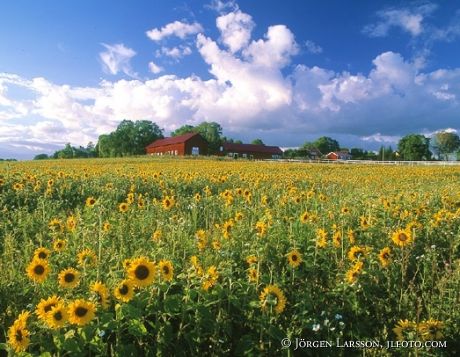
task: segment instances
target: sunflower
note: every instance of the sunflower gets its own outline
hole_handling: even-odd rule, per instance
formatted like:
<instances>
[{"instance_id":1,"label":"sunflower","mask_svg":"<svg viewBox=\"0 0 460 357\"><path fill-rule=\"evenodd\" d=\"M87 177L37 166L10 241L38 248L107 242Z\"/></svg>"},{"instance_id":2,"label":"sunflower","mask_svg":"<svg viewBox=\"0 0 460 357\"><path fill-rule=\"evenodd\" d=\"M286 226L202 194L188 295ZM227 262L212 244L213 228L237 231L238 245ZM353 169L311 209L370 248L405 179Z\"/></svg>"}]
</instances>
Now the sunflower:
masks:
<instances>
[{"instance_id":1,"label":"sunflower","mask_svg":"<svg viewBox=\"0 0 460 357\"><path fill-rule=\"evenodd\" d=\"M25 351L28 347L30 343L29 332L26 328L25 324L21 321L16 320L10 327L8 331L8 342L14 350L17 353Z\"/></svg>"},{"instance_id":2,"label":"sunflower","mask_svg":"<svg viewBox=\"0 0 460 357\"><path fill-rule=\"evenodd\" d=\"M360 216L360 227L364 230L368 229L369 228L371 224L370 225L370 221L367 217L363 216Z\"/></svg>"},{"instance_id":3,"label":"sunflower","mask_svg":"<svg viewBox=\"0 0 460 357\"><path fill-rule=\"evenodd\" d=\"M354 262L359 260L367 254L368 249L367 247L357 246L352 246L348 252L347 256L350 261Z\"/></svg>"},{"instance_id":4,"label":"sunflower","mask_svg":"<svg viewBox=\"0 0 460 357\"><path fill-rule=\"evenodd\" d=\"M248 265L256 264L258 262L258 258L254 255L251 255L246 258L246 261Z\"/></svg>"},{"instance_id":5,"label":"sunflower","mask_svg":"<svg viewBox=\"0 0 460 357\"><path fill-rule=\"evenodd\" d=\"M165 196L163 200L162 201L162 205L165 210L170 210L175 204L175 200L173 196Z\"/></svg>"},{"instance_id":6,"label":"sunflower","mask_svg":"<svg viewBox=\"0 0 460 357\"><path fill-rule=\"evenodd\" d=\"M197 202L199 202L201 200L201 196L200 193L196 193L194 196L194 200Z\"/></svg>"},{"instance_id":7,"label":"sunflower","mask_svg":"<svg viewBox=\"0 0 460 357\"><path fill-rule=\"evenodd\" d=\"M207 244L207 240L206 233L204 230L200 229L195 233L195 237L197 240L197 246L200 251L204 250Z\"/></svg>"},{"instance_id":8,"label":"sunflower","mask_svg":"<svg viewBox=\"0 0 460 357\"><path fill-rule=\"evenodd\" d=\"M288 262L291 267L296 268L302 263L302 257L300 253L297 249L295 249L290 252L289 252L287 256Z\"/></svg>"},{"instance_id":9,"label":"sunflower","mask_svg":"<svg viewBox=\"0 0 460 357\"><path fill-rule=\"evenodd\" d=\"M167 281L171 281L173 279L173 275L174 271L171 261L167 260L161 260L159 263L159 269L163 280Z\"/></svg>"},{"instance_id":10,"label":"sunflower","mask_svg":"<svg viewBox=\"0 0 460 357\"><path fill-rule=\"evenodd\" d=\"M125 202L121 202L123 203L120 203L118 207L119 211L119 212L124 213L126 213L127 212L129 208L129 204Z\"/></svg>"},{"instance_id":11,"label":"sunflower","mask_svg":"<svg viewBox=\"0 0 460 357\"><path fill-rule=\"evenodd\" d=\"M160 241L162 237L162 233L161 230L155 230L153 234L152 235L152 239L155 243L156 242Z\"/></svg>"},{"instance_id":12,"label":"sunflower","mask_svg":"<svg viewBox=\"0 0 460 357\"><path fill-rule=\"evenodd\" d=\"M195 255L190 258L190 262L192 265L195 271L198 276L202 276L203 274L203 268L202 268L197 256L196 257Z\"/></svg>"},{"instance_id":13,"label":"sunflower","mask_svg":"<svg viewBox=\"0 0 460 357\"><path fill-rule=\"evenodd\" d=\"M103 232L109 232L111 227L111 224L108 222L104 222L103 225Z\"/></svg>"},{"instance_id":14,"label":"sunflower","mask_svg":"<svg viewBox=\"0 0 460 357\"><path fill-rule=\"evenodd\" d=\"M95 315L96 308L94 303L82 299L78 299L69 304L67 312L68 314L68 319L71 323L76 325L83 326L87 324L94 319Z\"/></svg>"},{"instance_id":15,"label":"sunflower","mask_svg":"<svg viewBox=\"0 0 460 357\"><path fill-rule=\"evenodd\" d=\"M71 232L75 231L75 230L77 223L76 218L72 215L68 217L66 221L66 226L68 231Z\"/></svg>"},{"instance_id":16,"label":"sunflower","mask_svg":"<svg viewBox=\"0 0 460 357\"><path fill-rule=\"evenodd\" d=\"M218 240L213 240L211 244L214 250L215 250L219 251L221 248L221 242Z\"/></svg>"},{"instance_id":17,"label":"sunflower","mask_svg":"<svg viewBox=\"0 0 460 357\"><path fill-rule=\"evenodd\" d=\"M62 252L65 248L66 244L66 241L61 239L58 239L53 242L53 249L58 252Z\"/></svg>"},{"instance_id":18,"label":"sunflower","mask_svg":"<svg viewBox=\"0 0 460 357\"><path fill-rule=\"evenodd\" d=\"M342 239L342 235L340 231L335 231L332 238L333 243L334 247L338 248L341 247Z\"/></svg>"},{"instance_id":19,"label":"sunflower","mask_svg":"<svg viewBox=\"0 0 460 357\"><path fill-rule=\"evenodd\" d=\"M48 224L49 229L53 231L63 231L63 227L64 228L61 221L59 219L55 218L53 218Z\"/></svg>"},{"instance_id":20,"label":"sunflower","mask_svg":"<svg viewBox=\"0 0 460 357\"><path fill-rule=\"evenodd\" d=\"M400 230L402 229L398 230L392 234L392 239L394 243L398 246L403 247L411 243L413 239L411 232L408 230Z\"/></svg>"},{"instance_id":21,"label":"sunflower","mask_svg":"<svg viewBox=\"0 0 460 357\"><path fill-rule=\"evenodd\" d=\"M360 271L358 271L355 269L352 268L348 270L345 275L346 279L346 281L350 284L351 284L355 283L360 273Z\"/></svg>"},{"instance_id":22,"label":"sunflower","mask_svg":"<svg viewBox=\"0 0 460 357\"><path fill-rule=\"evenodd\" d=\"M381 266L385 268L390 264L391 256L391 249L388 247L384 247L386 248L381 249L378 256Z\"/></svg>"},{"instance_id":23,"label":"sunflower","mask_svg":"<svg viewBox=\"0 0 460 357\"><path fill-rule=\"evenodd\" d=\"M355 244L356 238L356 233L351 229L349 229L347 233L348 241L349 239L350 244Z\"/></svg>"},{"instance_id":24,"label":"sunflower","mask_svg":"<svg viewBox=\"0 0 460 357\"><path fill-rule=\"evenodd\" d=\"M248 276L249 282L257 282L259 277L258 270L255 268L249 268L248 271Z\"/></svg>"},{"instance_id":25,"label":"sunflower","mask_svg":"<svg viewBox=\"0 0 460 357\"><path fill-rule=\"evenodd\" d=\"M426 321L424 321L420 324L418 329L421 336L424 340L439 340L444 337L443 336L442 330L443 326L444 325L442 321L434 320L435 319L430 319Z\"/></svg>"},{"instance_id":26,"label":"sunflower","mask_svg":"<svg viewBox=\"0 0 460 357\"><path fill-rule=\"evenodd\" d=\"M109 305L109 291L105 284L102 283L98 281L96 281L91 285L90 290L96 294L97 296L97 302L101 304L101 305L104 310L108 309Z\"/></svg>"},{"instance_id":27,"label":"sunflower","mask_svg":"<svg viewBox=\"0 0 460 357\"><path fill-rule=\"evenodd\" d=\"M91 196L87 198L86 201L85 205L88 207L93 207L95 205L96 201L97 200L93 197Z\"/></svg>"},{"instance_id":28,"label":"sunflower","mask_svg":"<svg viewBox=\"0 0 460 357\"><path fill-rule=\"evenodd\" d=\"M39 318L43 321L46 321L48 314L51 310L51 309L59 304L62 304L62 299L58 297L54 295L46 299L41 299L41 301L37 304L35 312Z\"/></svg>"},{"instance_id":29,"label":"sunflower","mask_svg":"<svg viewBox=\"0 0 460 357\"><path fill-rule=\"evenodd\" d=\"M362 271L364 265L362 261L358 261L346 272L345 277L346 275L346 281L350 284L351 284L355 283L358 277Z\"/></svg>"},{"instance_id":30,"label":"sunflower","mask_svg":"<svg viewBox=\"0 0 460 357\"><path fill-rule=\"evenodd\" d=\"M132 261L132 259L124 259L122 263L123 266L126 271L128 270L131 265Z\"/></svg>"},{"instance_id":31,"label":"sunflower","mask_svg":"<svg viewBox=\"0 0 460 357\"><path fill-rule=\"evenodd\" d=\"M76 270L72 268L68 268L66 269L61 271L58 276L58 281L60 286L62 287L71 289L76 287L79 284L80 280L80 273Z\"/></svg>"},{"instance_id":32,"label":"sunflower","mask_svg":"<svg viewBox=\"0 0 460 357\"><path fill-rule=\"evenodd\" d=\"M26 270L27 274L30 279L39 283L43 283L47 276L50 270L49 265L47 260L45 260L34 258L30 264L28 266Z\"/></svg>"},{"instance_id":33,"label":"sunflower","mask_svg":"<svg viewBox=\"0 0 460 357\"><path fill-rule=\"evenodd\" d=\"M234 221L231 219L225 222L224 223L222 229L223 236L226 238L229 238L231 230L234 224Z\"/></svg>"},{"instance_id":34,"label":"sunflower","mask_svg":"<svg viewBox=\"0 0 460 357\"><path fill-rule=\"evenodd\" d=\"M279 314L283 312L285 308L286 304L286 299L283 293L280 288L276 285L269 285L264 288L259 297L261 304L263 310L266 310L268 306L274 307L276 313Z\"/></svg>"},{"instance_id":35,"label":"sunflower","mask_svg":"<svg viewBox=\"0 0 460 357\"><path fill-rule=\"evenodd\" d=\"M57 329L63 327L66 323L67 322L69 317L65 305L62 303L60 303L55 306L53 306L46 316L46 322L49 327L53 329Z\"/></svg>"},{"instance_id":36,"label":"sunflower","mask_svg":"<svg viewBox=\"0 0 460 357\"><path fill-rule=\"evenodd\" d=\"M344 214L348 214L350 213L350 209L346 206L345 206L341 208L341 213Z\"/></svg>"},{"instance_id":37,"label":"sunflower","mask_svg":"<svg viewBox=\"0 0 460 357\"><path fill-rule=\"evenodd\" d=\"M244 216L241 212L237 212L235 215L235 221L241 221L244 217Z\"/></svg>"},{"instance_id":38,"label":"sunflower","mask_svg":"<svg viewBox=\"0 0 460 357\"><path fill-rule=\"evenodd\" d=\"M38 248L34 251L34 259L37 258L35 259L47 260L49 257L51 253L51 252L49 249L42 247Z\"/></svg>"},{"instance_id":39,"label":"sunflower","mask_svg":"<svg viewBox=\"0 0 460 357\"><path fill-rule=\"evenodd\" d=\"M213 265L208 268L205 275L205 280L202 285L203 290L207 291L216 284L219 277L219 274L216 267Z\"/></svg>"},{"instance_id":40,"label":"sunflower","mask_svg":"<svg viewBox=\"0 0 460 357\"><path fill-rule=\"evenodd\" d=\"M97 259L96 255L92 250L88 249L84 249L84 250L79 253L78 253L77 257L78 261L78 265L83 266L95 266L97 263Z\"/></svg>"},{"instance_id":41,"label":"sunflower","mask_svg":"<svg viewBox=\"0 0 460 357\"><path fill-rule=\"evenodd\" d=\"M305 224L306 223L307 223L310 217L310 214L306 211L300 215L300 219L301 223Z\"/></svg>"},{"instance_id":42,"label":"sunflower","mask_svg":"<svg viewBox=\"0 0 460 357\"><path fill-rule=\"evenodd\" d=\"M256 235L259 237L264 237L267 231L267 224L261 221L258 221L255 226L256 230Z\"/></svg>"},{"instance_id":43,"label":"sunflower","mask_svg":"<svg viewBox=\"0 0 460 357\"><path fill-rule=\"evenodd\" d=\"M132 281L128 280L124 280L118 284L115 288L114 290L114 294L115 298L124 302L128 302L133 299L134 295L134 289Z\"/></svg>"},{"instance_id":44,"label":"sunflower","mask_svg":"<svg viewBox=\"0 0 460 357\"><path fill-rule=\"evenodd\" d=\"M323 229L317 229L317 232L316 230L317 235L316 246L320 248L325 248L327 245L327 232Z\"/></svg>"},{"instance_id":45,"label":"sunflower","mask_svg":"<svg viewBox=\"0 0 460 357\"><path fill-rule=\"evenodd\" d=\"M155 264L144 257L138 257L140 258L130 260L132 261L127 271L128 276L135 286L144 287L152 284L153 282L156 268Z\"/></svg>"},{"instance_id":46,"label":"sunflower","mask_svg":"<svg viewBox=\"0 0 460 357\"><path fill-rule=\"evenodd\" d=\"M404 320L399 320L399 321L392 330L396 335L398 340L402 341L407 339L408 340L413 339L414 336L415 338L415 332L416 324L406 319Z\"/></svg>"}]
</instances>

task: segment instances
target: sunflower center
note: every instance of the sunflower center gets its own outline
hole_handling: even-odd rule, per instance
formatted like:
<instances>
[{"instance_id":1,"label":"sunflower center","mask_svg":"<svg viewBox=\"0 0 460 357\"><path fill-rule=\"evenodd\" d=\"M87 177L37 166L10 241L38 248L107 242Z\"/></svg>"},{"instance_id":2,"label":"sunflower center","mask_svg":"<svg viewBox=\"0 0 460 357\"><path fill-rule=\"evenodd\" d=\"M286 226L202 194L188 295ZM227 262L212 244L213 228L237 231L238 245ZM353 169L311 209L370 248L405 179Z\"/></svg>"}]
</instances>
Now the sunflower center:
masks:
<instances>
[{"instance_id":1,"label":"sunflower center","mask_svg":"<svg viewBox=\"0 0 460 357\"><path fill-rule=\"evenodd\" d=\"M407 235L404 233L400 233L398 237L400 241L404 242L405 241L408 239Z\"/></svg>"},{"instance_id":2,"label":"sunflower center","mask_svg":"<svg viewBox=\"0 0 460 357\"><path fill-rule=\"evenodd\" d=\"M129 290L128 286L124 284L123 285L119 290L119 291L121 295L125 295L128 294Z\"/></svg>"},{"instance_id":3,"label":"sunflower center","mask_svg":"<svg viewBox=\"0 0 460 357\"><path fill-rule=\"evenodd\" d=\"M291 261L295 261L294 262L298 260L298 257L296 255L292 255L291 259L293 260Z\"/></svg>"},{"instance_id":4,"label":"sunflower center","mask_svg":"<svg viewBox=\"0 0 460 357\"><path fill-rule=\"evenodd\" d=\"M84 307L83 307L80 306L76 308L75 313L78 317L83 317L88 313L88 309Z\"/></svg>"},{"instance_id":5,"label":"sunflower center","mask_svg":"<svg viewBox=\"0 0 460 357\"><path fill-rule=\"evenodd\" d=\"M53 316L56 321L61 321L63 318L61 311L57 311Z\"/></svg>"},{"instance_id":6,"label":"sunflower center","mask_svg":"<svg viewBox=\"0 0 460 357\"><path fill-rule=\"evenodd\" d=\"M64 278L65 282L70 283L74 281L75 279L75 275L72 273L68 273L66 274L65 274Z\"/></svg>"},{"instance_id":7,"label":"sunflower center","mask_svg":"<svg viewBox=\"0 0 460 357\"><path fill-rule=\"evenodd\" d=\"M162 270L163 268L163 273L166 275L170 274L169 273L169 267L167 266L163 266Z\"/></svg>"},{"instance_id":8,"label":"sunflower center","mask_svg":"<svg viewBox=\"0 0 460 357\"><path fill-rule=\"evenodd\" d=\"M44 266L40 265L38 265L34 267L34 273L37 275L41 275L43 274L45 270Z\"/></svg>"},{"instance_id":9,"label":"sunflower center","mask_svg":"<svg viewBox=\"0 0 460 357\"><path fill-rule=\"evenodd\" d=\"M40 252L38 255L39 258L41 259L45 259L47 258L47 254L44 252Z\"/></svg>"},{"instance_id":10,"label":"sunflower center","mask_svg":"<svg viewBox=\"0 0 460 357\"><path fill-rule=\"evenodd\" d=\"M22 331L18 329L16 332L15 337L17 342L18 340L18 342L22 341L23 338Z\"/></svg>"},{"instance_id":11,"label":"sunflower center","mask_svg":"<svg viewBox=\"0 0 460 357\"><path fill-rule=\"evenodd\" d=\"M436 327L432 326L430 326L428 330L431 335L435 335L437 332L437 331Z\"/></svg>"},{"instance_id":12,"label":"sunflower center","mask_svg":"<svg viewBox=\"0 0 460 357\"><path fill-rule=\"evenodd\" d=\"M55 303L51 303L51 304L45 306L44 309L45 313L49 312L55 305Z\"/></svg>"},{"instance_id":13,"label":"sunflower center","mask_svg":"<svg viewBox=\"0 0 460 357\"><path fill-rule=\"evenodd\" d=\"M135 272L134 272L137 279L141 280L145 280L149 276L150 272L148 268L147 267L143 265L138 265L140 266L136 267Z\"/></svg>"},{"instance_id":14,"label":"sunflower center","mask_svg":"<svg viewBox=\"0 0 460 357\"><path fill-rule=\"evenodd\" d=\"M384 253L382 256L383 259L385 260L389 259L389 254L388 253Z\"/></svg>"}]
</instances>

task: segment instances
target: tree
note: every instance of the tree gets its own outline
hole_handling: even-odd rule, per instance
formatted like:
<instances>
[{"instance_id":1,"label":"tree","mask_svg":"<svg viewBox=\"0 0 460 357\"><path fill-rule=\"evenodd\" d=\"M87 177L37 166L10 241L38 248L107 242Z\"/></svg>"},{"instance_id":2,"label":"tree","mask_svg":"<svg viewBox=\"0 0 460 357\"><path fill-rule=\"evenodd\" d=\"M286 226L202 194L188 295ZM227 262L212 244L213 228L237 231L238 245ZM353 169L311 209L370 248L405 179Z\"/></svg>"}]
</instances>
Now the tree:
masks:
<instances>
[{"instance_id":1,"label":"tree","mask_svg":"<svg viewBox=\"0 0 460 357\"><path fill-rule=\"evenodd\" d=\"M193 126L186 124L172 132L170 136L177 136L192 132L199 133L208 143L208 150L209 154L216 154L218 153L223 141L222 132L222 128L219 123L213 122L202 122L197 126Z\"/></svg>"},{"instance_id":2,"label":"tree","mask_svg":"<svg viewBox=\"0 0 460 357\"><path fill-rule=\"evenodd\" d=\"M186 124L177 129L173 132L171 134L172 137L183 135L189 133L196 132L195 129L195 127L190 125Z\"/></svg>"},{"instance_id":3,"label":"tree","mask_svg":"<svg viewBox=\"0 0 460 357\"><path fill-rule=\"evenodd\" d=\"M254 139L251 143L251 144L258 145L265 145L263 141L261 139L257 138L258 139Z\"/></svg>"},{"instance_id":4,"label":"tree","mask_svg":"<svg viewBox=\"0 0 460 357\"><path fill-rule=\"evenodd\" d=\"M46 154L39 154L35 156L33 160L44 160L49 159L49 156Z\"/></svg>"},{"instance_id":5,"label":"tree","mask_svg":"<svg viewBox=\"0 0 460 357\"><path fill-rule=\"evenodd\" d=\"M447 160L447 154L453 153L460 148L460 138L457 134L449 132L442 131L435 134L433 138L434 139L433 146L434 149L437 153L440 159L443 155L445 160Z\"/></svg>"},{"instance_id":6,"label":"tree","mask_svg":"<svg viewBox=\"0 0 460 357\"><path fill-rule=\"evenodd\" d=\"M319 138L314 142L312 143L314 147L315 147L322 152L320 153L326 154L330 152L337 151L338 151L340 147L338 141L335 140L329 137L324 136Z\"/></svg>"},{"instance_id":7,"label":"tree","mask_svg":"<svg viewBox=\"0 0 460 357\"><path fill-rule=\"evenodd\" d=\"M429 150L429 139L422 135L418 134L410 134L405 136L399 141L398 145L398 149L399 153L403 160L417 161L422 160L427 160L431 158L431 153Z\"/></svg>"},{"instance_id":8,"label":"tree","mask_svg":"<svg viewBox=\"0 0 460 357\"><path fill-rule=\"evenodd\" d=\"M112 157L136 155L140 155L145 153L145 147L152 142L163 137L162 131L157 124L147 120L141 120L134 122L130 120L123 120L112 133L99 136L98 144L96 146L96 151L99 157Z\"/></svg>"}]
</instances>

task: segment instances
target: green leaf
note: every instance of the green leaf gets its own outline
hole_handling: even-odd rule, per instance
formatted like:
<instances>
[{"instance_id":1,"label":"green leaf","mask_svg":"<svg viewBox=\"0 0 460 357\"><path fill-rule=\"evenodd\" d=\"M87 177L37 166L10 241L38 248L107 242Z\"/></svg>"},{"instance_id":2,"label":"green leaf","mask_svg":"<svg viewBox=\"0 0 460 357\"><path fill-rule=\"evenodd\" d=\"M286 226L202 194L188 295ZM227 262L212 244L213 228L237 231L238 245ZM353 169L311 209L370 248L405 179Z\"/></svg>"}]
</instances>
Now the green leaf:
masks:
<instances>
[{"instance_id":1,"label":"green leaf","mask_svg":"<svg viewBox=\"0 0 460 357\"><path fill-rule=\"evenodd\" d=\"M147 330L143 322L142 322L138 320L130 320L129 322L128 329L129 333L137 337L141 337L146 335L147 334Z\"/></svg>"}]
</instances>

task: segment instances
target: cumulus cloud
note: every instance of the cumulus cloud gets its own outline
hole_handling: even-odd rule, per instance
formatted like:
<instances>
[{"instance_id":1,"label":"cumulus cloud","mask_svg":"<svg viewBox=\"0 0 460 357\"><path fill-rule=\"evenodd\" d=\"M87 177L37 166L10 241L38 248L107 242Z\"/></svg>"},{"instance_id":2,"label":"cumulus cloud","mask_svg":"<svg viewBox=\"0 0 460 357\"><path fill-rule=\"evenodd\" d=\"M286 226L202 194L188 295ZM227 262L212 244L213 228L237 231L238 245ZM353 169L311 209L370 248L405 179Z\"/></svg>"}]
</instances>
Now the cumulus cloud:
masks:
<instances>
[{"instance_id":1,"label":"cumulus cloud","mask_svg":"<svg viewBox=\"0 0 460 357\"><path fill-rule=\"evenodd\" d=\"M310 53L315 54L319 54L323 52L323 48L314 42L310 40L306 40L304 45L305 45L306 50Z\"/></svg>"},{"instance_id":2,"label":"cumulus cloud","mask_svg":"<svg viewBox=\"0 0 460 357\"><path fill-rule=\"evenodd\" d=\"M251 16L238 10L221 16L216 19L216 27L220 30L222 42L229 48L232 53L234 53L247 46L251 38L251 33L255 25Z\"/></svg>"},{"instance_id":3,"label":"cumulus cloud","mask_svg":"<svg viewBox=\"0 0 460 357\"><path fill-rule=\"evenodd\" d=\"M150 61L148 65L150 73L157 74L163 71L163 68L159 66L152 61Z\"/></svg>"},{"instance_id":4,"label":"cumulus cloud","mask_svg":"<svg viewBox=\"0 0 460 357\"><path fill-rule=\"evenodd\" d=\"M236 11L240 8L239 7L235 0L212 0L210 4L207 5L207 7L221 14L227 12L231 12Z\"/></svg>"},{"instance_id":5,"label":"cumulus cloud","mask_svg":"<svg viewBox=\"0 0 460 357\"><path fill-rule=\"evenodd\" d=\"M106 51L100 53L99 56L101 60L103 65L103 69L107 72L114 75L122 72L129 76L135 77L137 75L133 71L131 67L130 62L131 58L135 56L136 52L132 49L128 48L123 44L117 44L111 45L102 43L106 50Z\"/></svg>"},{"instance_id":6,"label":"cumulus cloud","mask_svg":"<svg viewBox=\"0 0 460 357\"><path fill-rule=\"evenodd\" d=\"M160 41L167 37L174 36L184 39L188 36L196 34L203 31L202 27L199 23L195 22L191 24L179 21L175 21L168 24L161 28L155 28L150 30L145 33L152 41Z\"/></svg>"},{"instance_id":7,"label":"cumulus cloud","mask_svg":"<svg viewBox=\"0 0 460 357\"><path fill-rule=\"evenodd\" d=\"M411 8L393 8L377 11L378 23L370 24L364 27L363 32L371 37L383 37L387 36L391 28L396 27L408 32L413 37L419 36L424 30L423 25L423 20L433 12L438 6L434 4L429 3Z\"/></svg>"},{"instance_id":8,"label":"cumulus cloud","mask_svg":"<svg viewBox=\"0 0 460 357\"><path fill-rule=\"evenodd\" d=\"M210 74L209 80L194 75L183 78L166 74L146 81L134 78L100 82L98 86L82 87L54 83L44 78L27 79L13 74L0 73L0 149L6 153L13 145L21 145L32 152L44 147L55 148L69 142L75 145L85 145L90 141L96 142L98 135L114 130L121 119L150 119L168 132L186 123L194 125L204 121L217 121L224 127L226 135L248 140L254 137L262 137L266 142L284 146L296 146L305 141L309 136L328 134L351 146L352 138L357 142L377 145L394 142L399 136L412 132L432 132L441 128L452 128L458 131L458 114L460 110L460 69L440 69L423 73L415 62L391 51L378 54L372 62L372 69L366 73L338 72L325 68L300 64L291 65L299 48L293 33L284 25L269 26L263 38L231 40L233 32L229 30L236 23L242 25L237 15L222 25L220 41L200 33L196 37L196 48ZM31 98L15 98L9 90L12 86L18 86L32 93ZM161 67L150 61L149 66L152 73L159 73Z\"/></svg>"},{"instance_id":9,"label":"cumulus cloud","mask_svg":"<svg viewBox=\"0 0 460 357\"><path fill-rule=\"evenodd\" d=\"M192 49L188 46L182 45L174 47L170 47L162 46L161 49L157 50L156 52L156 56L158 57L165 56L170 57L176 60L192 54Z\"/></svg>"}]
</instances>

